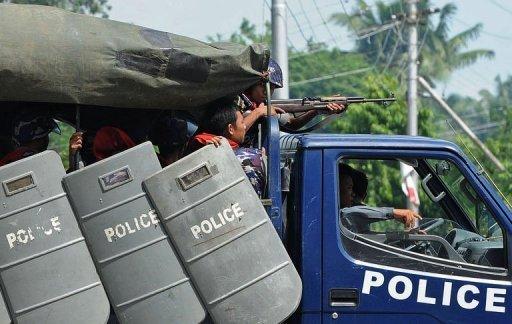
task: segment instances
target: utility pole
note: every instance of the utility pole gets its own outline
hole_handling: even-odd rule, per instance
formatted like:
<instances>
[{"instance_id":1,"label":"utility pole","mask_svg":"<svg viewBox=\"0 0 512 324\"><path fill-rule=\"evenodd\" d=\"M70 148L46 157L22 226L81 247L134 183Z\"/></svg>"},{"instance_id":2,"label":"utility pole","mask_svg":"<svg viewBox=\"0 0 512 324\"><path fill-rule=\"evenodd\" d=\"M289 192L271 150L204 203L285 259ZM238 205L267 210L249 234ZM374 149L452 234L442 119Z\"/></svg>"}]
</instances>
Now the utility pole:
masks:
<instances>
[{"instance_id":1,"label":"utility pole","mask_svg":"<svg viewBox=\"0 0 512 324\"><path fill-rule=\"evenodd\" d=\"M418 0L407 0L407 9L408 11L406 21L408 25L408 66L407 89L407 104L408 108L407 123L407 134L414 136L418 135L418 120L417 97L417 84L418 38L417 29L418 15L417 6ZM408 199L407 204L408 208L417 212L419 208ZM414 187L417 188L418 180L416 175L412 177Z\"/></svg>"},{"instance_id":2,"label":"utility pole","mask_svg":"<svg viewBox=\"0 0 512 324\"><path fill-rule=\"evenodd\" d=\"M418 78L420 85L424 87L434 100L438 102L441 107L445 110L469 137L484 153L499 170L503 172L505 168L499 160L488 148L474 133L471 129L456 113L442 98L440 95L438 95L425 79L421 77Z\"/></svg>"},{"instance_id":3,"label":"utility pole","mask_svg":"<svg viewBox=\"0 0 512 324\"><path fill-rule=\"evenodd\" d=\"M407 84L408 82L407 95L408 114L407 123L407 134L415 136L418 134L418 120L417 97L417 78L418 42L417 26L418 16L417 6L418 0L407 0L408 10L407 20L409 33L408 36L408 73Z\"/></svg>"},{"instance_id":4,"label":"utility pole","mask_svg":"<svg viewBox=\"0 0 512 324\"><path fill-rule=\"evenodd\" d=\"M283 88L275 90L274 97L276 99L289 99L289 93L288 52L287 43L287 30L286 7L286 0L272 0L271 14L272 16L271 20L272 28L272 56L281 67L283 75Z\"/></svg>"}]
</instances>

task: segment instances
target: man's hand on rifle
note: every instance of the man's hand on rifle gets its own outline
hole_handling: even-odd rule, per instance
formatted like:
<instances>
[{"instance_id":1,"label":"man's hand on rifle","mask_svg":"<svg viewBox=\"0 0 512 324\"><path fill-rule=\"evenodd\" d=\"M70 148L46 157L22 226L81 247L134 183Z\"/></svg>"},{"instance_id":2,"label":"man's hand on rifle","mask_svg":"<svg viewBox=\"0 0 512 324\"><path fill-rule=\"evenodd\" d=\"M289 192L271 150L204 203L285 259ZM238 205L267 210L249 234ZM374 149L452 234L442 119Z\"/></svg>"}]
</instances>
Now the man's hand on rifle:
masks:
<instances>
[{"instance_id":1,"label":"man's hand on rifle","mask_svg":"<svg viewBox=\"0 0 512 324\"><path fill-rule=\"evenodd\" d=\"M328 110L328 114L338 114L344 112L347 108L348 105L345 105L334 102L330 103L328 103L326 107Z\"/></svg>"},{"instance_id":2,"label":"man's hand on rifle","mask_svg":"<svg viewBox=\"0 0 512 324\"><path fill-rule=\"evenodd\" d=\"M267 113L267 106L262 103L259 106L253 110L260 116L265 116ZM273 116L277 114L281 114L286 112L284 110L280 108L275 106L271 106L271 115Z\"/></svg>"}]
</instances>

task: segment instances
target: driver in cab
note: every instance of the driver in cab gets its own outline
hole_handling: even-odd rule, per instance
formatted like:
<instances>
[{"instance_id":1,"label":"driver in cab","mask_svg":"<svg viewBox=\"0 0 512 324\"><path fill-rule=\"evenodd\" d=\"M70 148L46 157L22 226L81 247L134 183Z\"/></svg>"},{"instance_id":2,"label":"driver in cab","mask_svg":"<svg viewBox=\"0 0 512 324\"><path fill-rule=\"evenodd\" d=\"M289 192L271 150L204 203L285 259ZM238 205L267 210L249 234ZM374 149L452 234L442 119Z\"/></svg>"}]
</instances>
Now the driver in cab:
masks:
<instances>
[{"instance_id":1,"label":"driver in cab","mask_svg":"<svg viewBox=\"0 0 512 324\"><path fill-rule=\"evenodd\" d=\"M370 233L370 224L374 222L389 219L395 219L404 223L406 231L412 229L415 225L417 219L421 219L420 214L408 209L397 209L393 207L374 207L366 206L363 202L367 193L368 179L365 173L355 169L344 163L339 164L340 181L339 185L340 189L341 210L340 215L343 225L356 233Z\"/></svg>"}]
</instances>

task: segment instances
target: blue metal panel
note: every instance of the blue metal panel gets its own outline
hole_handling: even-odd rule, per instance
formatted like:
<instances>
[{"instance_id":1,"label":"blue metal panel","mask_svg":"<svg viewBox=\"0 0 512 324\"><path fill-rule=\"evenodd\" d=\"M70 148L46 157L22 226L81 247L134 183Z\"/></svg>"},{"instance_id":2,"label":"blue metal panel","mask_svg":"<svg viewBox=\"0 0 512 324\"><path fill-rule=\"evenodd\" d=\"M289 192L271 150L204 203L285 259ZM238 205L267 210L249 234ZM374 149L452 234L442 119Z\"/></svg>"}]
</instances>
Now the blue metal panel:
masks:
<instances>
[{"instance_id":1,"label":"blue metal panel","mask_svg":"<svg viewBox=\"0 0 512 324\"><path fill-rule=\"evenodd\" d=\"M334 312L332 313L324 313L322 323L339 323L370 324L396 324L403 323L426 324L443 323L439 319L425 314L388 314L390 315L382 314L374 314L370 313L356 314L349 314L341 312ZM320 323L318 321L314 323Z\"/></svg>"},{"instance_id":2,"label":"blue metal panel","mask_svg":"<svg viewBox=\"0 0 512 324\"><path fill-rule=\"evenodd\" d=\"M320 312L303 312L301 315L300 321L298 320L293 321L293 317L291 323L296 323L300 322L302 324L318 324L322 322L322 313Z\"/></svg>"},{"instance_id":3,"label":"blue metal panel","mask_svg":"<svg viewBox=\"0 0 512 324\"><path fill-rule=\"evenodd\" d=\"M415 156L423 155L433 158L449 158L456 163L478 192L485 200L494 215L498 218L506 231L511 233L511 225L509 220L497 206L500 202L494 200L473 168L467 166L468 162L462 159L463 155L456 149L441 144L428 146L436 141L424 141L427 148L423 150L419 140L413 145L416 149L412 150L405 145L401 151L392 140L385 139L388 147L368 143L366 148L361 140L356 148L347 142L348 149L334 149L324 150L323 171L323 241L323 303L324 321L331 321L333 312L339 313L338 321L344 319L348 322L372 323L376 320L387 322L396 318L396 314L400 314L401 319L405 316L414 316L414 322L423 321L461 322L465 321L506 323L511 321L510 309L512 305L511 293L512 289L510 279L500 280L485 280L477 278L461 277L375 265L355 260L345 252L339 230L337 172L337 161L340 156L372 157ZM353 288L359 291L359 304L354 307L334 307L329 304L329 291L334 288ZM412 282L412 291L410 296L401 301L391 297L389 282L395 276L403 276ZM486 310L489 294L494 288L505 292L504 301L500 300L498 304L505 307L506 313ZM478 293L466 295L468 301L473 299L479 302L476 308L471 310L462 308L457 295L460 289L467 286L475 287ZM384 279L382 285L371 289L370 293L362 294L364 278L368 271L381 273ZM435 299L433 304L422 303L419 288L420 279L426 286L425 295ZM445 299L446 283L449 283L451 300L448 305L442 305Z\"/></svg>"},{"instance_id":4,"label":"blue metal panel","mask_svg":"<svg viewBox=\"0 0 512 324\"><path fill-rule=\"evenodd\" d=\"M281 195L281 183L280 160L279 124L276 117L271 117L265 120L270 123L271 134L270 141L266 138L265 144L267 155L268 155L267 170L270 176L268 184L268 196L272 201L272 205L266 208L268 214L272 223L281 239L283 239L284 229L283 220L281 216L281 206L282 202Z\"/></svg>"},{"instance_id":5,"label":"blue metal panel","mask_svg":"<svg viewBox=\"0 0 512 324\"><path fill-rule=\"evenodd\" d=\"M306 134L301 139L301 146L311 148L338 148L342 147L347 148L369 148L376 149L381 148L404 149L410 149L427 151L428 150L448 150L456 152L463 155L459 147L453 143L448 141L419 136L389 135L345 135L323 134Z\"/></svg>"},{"instance_id":6,"label":"blue metal panel","mask_svg":"<svg viewBox=\"0 0 512 324\"><path fill-rule=\"evenodd\" d=\"M306 150L302 157L302 163L299 167L300 177L300 187L302 191L298 204L300 204L299 212L302 217L301 221L300 234L302 240L300 273L303 283L302 311L307 312L321 311L322 289L322 248L321 244L322 240L322 176L322 150Z\"/></svg>"}]
</instances>

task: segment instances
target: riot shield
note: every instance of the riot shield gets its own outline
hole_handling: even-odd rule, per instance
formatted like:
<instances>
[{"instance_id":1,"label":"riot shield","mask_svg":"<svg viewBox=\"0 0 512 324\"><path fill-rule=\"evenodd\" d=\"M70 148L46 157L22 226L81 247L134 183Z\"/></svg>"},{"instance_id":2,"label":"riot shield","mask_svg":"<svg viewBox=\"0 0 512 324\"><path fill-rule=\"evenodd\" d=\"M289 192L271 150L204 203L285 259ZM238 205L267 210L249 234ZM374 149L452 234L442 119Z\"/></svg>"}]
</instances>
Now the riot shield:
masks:
<instances>
[{"instance_id":1,"label":"riot shield","mask_svg":"<svg viewBox=\"0 0 512 324\"><path fill-rule=\"evenodd\" d=\"M161 169L156 155L150 141L67 175L63 181L104 285L120 323L197 323L203 320L206 313L197 296L185 272L141 186L142 180Z\"/></svg>"},{"instance_id":2,"label":"riot shield","mask_svg":"<svg viewBox=\"0 0 512 324\"><path fill-rule=\"evenodd\" d=\"M258 197L226 141L218 148L210 145L174 163L143 182L144 187L152 202L199 293L214 322L219 323L279 323L292 314L299 304L302 288L300 278L267 215Z\"/></svg>"},{"instance_id":3,"label":"riot shield","mask_svg":"<svg viewBox=\"0 0 512 324\"><path fill-rule=\"evenodd\" d=\"M61 184L61 180L65 173L59 156L54 151L46 151L0 168L0 180L2 184L0 191L0 199L2 206L0 213L0 264L1 284L12 321L19 323L106 323L109 313L109 303L76 220Z\"/></svg>"}]
</instances>

